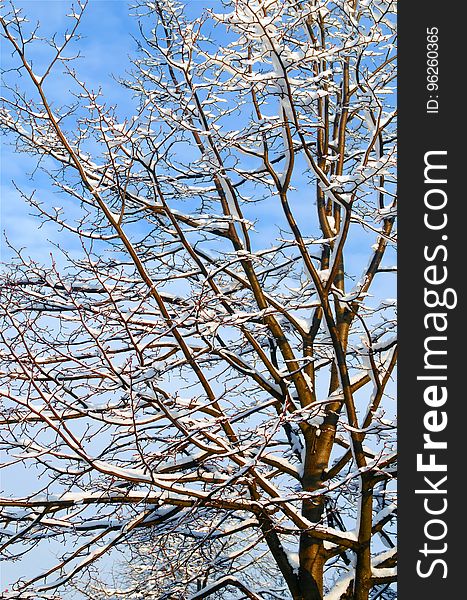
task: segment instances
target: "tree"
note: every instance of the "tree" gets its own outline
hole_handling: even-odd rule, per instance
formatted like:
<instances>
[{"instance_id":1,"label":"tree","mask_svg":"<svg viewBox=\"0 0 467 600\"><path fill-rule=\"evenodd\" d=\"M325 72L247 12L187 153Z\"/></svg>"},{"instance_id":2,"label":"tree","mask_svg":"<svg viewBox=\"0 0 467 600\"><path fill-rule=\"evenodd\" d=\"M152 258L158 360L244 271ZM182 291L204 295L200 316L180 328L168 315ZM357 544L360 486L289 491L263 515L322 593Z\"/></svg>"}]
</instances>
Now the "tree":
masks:
<instances>
[{"instance_id":1,"label":"tree","mask_svg":"<svg viewBox=\"0 0 467 600\"><path fill-rule=\"evenodd\" d=\"M18 190L44 222L54 222L61 233L50 262L35 260L19 249L5 268L2 286L2 443L12 471L34 464L40 475L34 492L6 494L0 499L5 540L1 550L12 560L55 539L65 544L58 563L46 572L27 573L11 594L18 598L57 597L115 548L138 553L129 582L138 581L137 569L146 565L145 580L158 582L145 597L171 598L238 597L306 600L393 597L396 561L394 534L396 457L392 376L396 360L395 324L392 277L395 236L395 3L387 0L229 0L210 11L169 0L138 1L134 11L141 27L132 73L119 82L137 99L137 110L126 118L87 84L72 60L86 1L69 14L71 26L64 35L41 41L53 52L47 68L36 74L31 53L41 34L12 2L2 8L2 34L16 64L5 73L0 120L5 139L35 158L57 191L52 201ZM60 107L49 98L48 85L61 67L67 74L72 102ZM136 593L131 585L107 592L117 597ZM164 569L163 590L156 569Z\"/></svg>"}]
</instances>

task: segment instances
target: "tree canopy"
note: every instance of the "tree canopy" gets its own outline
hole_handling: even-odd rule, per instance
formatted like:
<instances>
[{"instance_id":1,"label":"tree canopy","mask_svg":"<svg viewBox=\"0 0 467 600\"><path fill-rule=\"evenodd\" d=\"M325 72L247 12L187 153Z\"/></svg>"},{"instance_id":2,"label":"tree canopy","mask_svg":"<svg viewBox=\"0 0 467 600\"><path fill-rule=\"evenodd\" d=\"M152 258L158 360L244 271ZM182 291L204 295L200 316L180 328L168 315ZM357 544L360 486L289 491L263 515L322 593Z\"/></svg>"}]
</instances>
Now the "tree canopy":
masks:
<instances>
[{"instance_id":1,"label":"tree canopy","mask_svg":"<svg viewBox=\"0 0 467 600\"><path fill-rule=\"evenodd\" d=\"M122 119L120 108L87 82L75 56L86 2L74 4L66 30L46 39L14 1L3 5L1 18L4 52L12 53L4 73L0 122L5 142L13 144L19 156L32 155L52 186L46 198L17 188L17 194L29 203L39 220L56 225L57 239L50 242L51 258L31 256L27 248L11 249L1 282L1 442L6 457L4 479L28 478L27 492L19 488L0 497L4 556L15 561L56 541L59 555L50 570L28 570L4 598L62 598L73 589L83 597L197 599L206 597L298 600L392 598L396 571L394 514L396 465L394 388L392 381L396 359L394 282L396 133L395 86L395 3L387 0L229 0L210 7L167 0L137 1L130 11L139 24L131 70L116 83L132 94L136 110ZM49 87L58 73L67 83L68 100L61 105L51 99ZM108 556L123 566L112 586L103 576ZM34 54L40 46L51 54L46 67L36 72Z\"/></svg>"}]
</instances>

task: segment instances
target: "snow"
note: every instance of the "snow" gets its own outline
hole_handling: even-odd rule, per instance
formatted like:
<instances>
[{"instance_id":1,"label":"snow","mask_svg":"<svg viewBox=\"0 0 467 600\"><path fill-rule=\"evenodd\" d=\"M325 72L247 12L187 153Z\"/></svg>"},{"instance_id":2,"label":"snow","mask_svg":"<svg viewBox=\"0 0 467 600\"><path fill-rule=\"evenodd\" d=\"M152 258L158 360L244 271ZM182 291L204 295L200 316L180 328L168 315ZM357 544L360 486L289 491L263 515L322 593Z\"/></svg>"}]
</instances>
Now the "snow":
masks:
<instances>
[{"instance_id":1,"label":"snow","mask_svg":"<svg viewBox=\"0 0 467 600\"><path fill-rule=\"evenodd\" d=\"M374 557L372 559L372 566L375 567L389 559L397 555L397 547L395 547L388 550L380 553ZM381 571L377 571L378 573Z\"/></svg>"},{"instance_id":2,"label":"snow","mask_svg":"<svg viewBox=\"0 0 467 600\"><path fill-rule=\"evenodd\" d=\"M373 524L374 526L378 524L389 516L395 513L397 509L397 505L396 503L392 503L377 513L373 520Z\"/></svg>"},{"instance_id":3,"label":"snow","mask_svg":"<svg viewBox=\"0 0 467 600\"><path fill-rule=\"evenodd\" d=\"M188 600L196 600L199 598L203 598L210 595L214 589L224 586L226 586L233 581L236 581L236 578L229 576L225 576L204 587L198 592L190 596L189 596Z\"/></svg>"},{"instance_id":4,"label":"snow","mask_svg":"<svg viewBox=\"0 0 467 600\"><path fill-rule=\"evenodd\" d=\"M349 570L348 572L344 572L333 584L331 588L324 596L323 600L341 600L341 596L345 593L349 585L354 577L354 570L356 559L353 555L349 556L352 564L347 567Z\"/></svg>"},{"instance_id":5,"label":"snow","mask_svg":"<svg viewBox=\"0 0 467 600\"><path fill-rule=\"evenodd\" d=\"M290 315L293 319L299 326L304 332L308 333L311 327L313 322L313 318L312 317L308 318L304 318L299 316L295 313L291 312Z\"/></svg>"},{"instance_id":6,"label":"snow","mask_svg":"<svg viewBox=\"0 0 467 600\"><path fill-rule=\"evenodd\" d=\"M290 432L290 436L292 444L291 445L291 449L296 455L300 457L300 464L298 468L299 475L302 476L303 474L305 454L305 449L300 437L293 429Z\"/></svg>"},{"instance_id":7,"label":"snow","mask_svg":"<svg viewBox=\"0 0 467 600\"><path fill-rule=\"evenodd\" d=\"M292 567L294 573L298 575L300 565L299 554L295 552L287 552L287 558L289 563Z\"/></svg>"},{"instance_id":8,"label":"snow","mask_svg":"<svg viewBox=\"0 0 467 600\"><path fill-rule=\"evenodd\" d=\"M300 471L297 467L297 466L293 464L284 458L281 457L276 454L265 454L263 458L267 458L268 456L272 459L273 459L275 464L283 466L284 470L292 471L296 473L298 477L299 475L300 477Z\"/></svg>"},{"instance_id":9,"label":"snow","mask_svg":"<svg viewBox=\"0 0 467 600\"><path fill-rule=\"evenodd\" d=\"M388 338L384 338L382 341L375 343L372 344L372 348L373 352L379 352L383 350L386 350L388 347L393 345L397 340L397 335L393 335Z\"/></svg>"},{"instance_id":10,"label":"snow","mask_svg":"<svg viewBox=\"0 0 467 600\"><path fill-rule=\"evenodd\" d=\"M316 271L316 272L318 276L322 283L326 283L329 278L330 273L330 269L328 268L329 269L317 270Z\"/></svg>"},{"instance_id":11,"label":"snow","mask_svg":"<svg viewBox=\"0 0 467 600\"><path fill-rule=\"evenodd\" d=\"M335 220L334 216L328 215L327 218L328 223L330 228L333 233L336 233Z\"/></svg>"},{"instance_id":12,"label":"snow","mask_svg":"<svg viewBox=\"0 0 467 600\"><path fill-rule=\"evenodd\" d=\"M348 587L354 576L352 572L351 574L346 574L342 576L334 585L330 591L324 595L324 600L341 600L342 595L345 593Z\"/></svg>"},{"instance_id":13,"label":"snow","mask_svg":"<svg viewBox=\"0 0 467 600\"><path fill-rule=\"evenodd\" d=\"M109 209L107 209L108 211L112 222L118 223L120 219L120 213L117 213L113 212Z\"/></svg>"},{"instance_id":14,"label":"snow","mask_svg":"<svg viewBox=\"0 0 467 600\"><path fill-rule=\"evenodd\" d=\"M302 374L309 389L312 393L314 391L314 387L313 382L309 375L307 373L303 372L302 373Z\"/></svg>"}]
</instances>

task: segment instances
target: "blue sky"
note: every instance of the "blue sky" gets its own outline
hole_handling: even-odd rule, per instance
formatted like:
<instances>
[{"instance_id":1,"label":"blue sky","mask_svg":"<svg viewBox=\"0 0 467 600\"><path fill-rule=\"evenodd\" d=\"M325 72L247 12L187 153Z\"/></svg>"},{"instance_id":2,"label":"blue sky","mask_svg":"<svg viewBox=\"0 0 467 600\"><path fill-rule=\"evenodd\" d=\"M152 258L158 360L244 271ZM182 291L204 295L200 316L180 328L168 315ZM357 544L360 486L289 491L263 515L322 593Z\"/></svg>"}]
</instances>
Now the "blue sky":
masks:
<instances>
[{"instance_id":1,"label":"blue sky","mask_svg":"<svg viewBox=\"0 0 467 600\"><path fill-rule=\"evenodd\" d=\"M104 99L118 106L118 113L123 117L132 113L132 100L128 93L115 82L112 75L123 75L130 67L129 55L134 54L136 46L131 34L138 35L137 22L128 16L130 2L123 0L90 0L81 24L80 32L83 37L78 44L83 56L75 65L79 78L87 83L89 87L102 87ZM63 234L58 233L55 226L46 225L38 229L39 222L30 214L31 210L21 198L13 185L12 180L26 193L36 190L37 196L48 201L53 193L46 176L38 171L32 180L28 175L35 168L35 160L23 155L18 159L13 148L3 144L1 154L1 230L5 232L14 246L26 246L28 253L38 262L49 261L50 244L48 240L56 241L63 238ZM41 31L43 35L50 36L56 31L63 31L71 22L66 16L70 11L71 1L57 0L15 0L15 6L23 9L31 21L39 20L42 26ZM359 235L351 242L348 266L357 275L367 260L369 247L374 241L374 236L363 236ZM46 86L46 92L58 102L66 102L68 98L68 89L59 67ZM24 571L32 562L2 566L2 589L20 575L29 575ZM394 291L387 281L394 275L385 274L375 281L373 293L382 298L386 295L394 296ZM276 207L262 217L263 221L262 235L275 237L277 233L274 224L277 214ZM50 553L33 554L29 560L35 562L35 571L39 565L45 567L53 561L53 545ZM189 0L190 10L194 12L200 7L222 6L219 1ZM37 45L35 51L35 71L40 73L46 57L41 47ZM24 490L27 486L27 477L35 477L31 470L27 476L23 474L14 484ZM8 260L9 250L2 242L2 260ZM8 66L10 58L4 50L2 57L2 66ZM298 193L292 202L309 201ZM388 257L384 263L391 264L395 261Z\"/></svg>"},{"instance_id":2,"label":"blue sky","mask_svg":"<svg viewBox=\"0 0 467 600\"><path fill-rule=\"evenodd\" d=\"M79 252L78 240L70 235L64 240L64 233L58 231L54 224L40 225L31 208L22 198L15 185L27 196L35 190L35 197L51 205L62 205L67 208L67 217L74 208L60 196L59 200L51 197L57 194L51 186L47 175L36 169L36 159L24 154L18 155L13 147L3 142L0 147L0 262L9 262L11 252L5 240L5 235L14 248L25 248L25 253L39 263L50 264L52 251L56 262L60 265L61 257L51 244L59 241L66 250ZM114 76L123 76L131 67L130 56L135 54L136 44L132 36L138 36L137 20L129 16L131 1L123 0L90 0L81 22L79 31L82 37L73 47L80 49L81 57L74 64L80 80L86 82L87 86L94 89L101 88L105 102L116 105L118 114L123 118L133 113L133 104L130 94L115 82ZM56 32L63 33L74 21L67 17L73 4L72 0L14 0L14 6L23 10L31 25L40 22L40 35L48 38ZM7 588L20 577L26 577L44 570L55 564L55 558L63 549L58 542L51 542L33 551L19 562L3 562L0 566L0 591ZM20 496L36 489L37 472L31 468L27 470L18 466L14 479L10 469L8 481L1 480L2 493L12 493ZM59 104L67 103L70 99L68 78L63 75L62 68L58 66L45 86L46 93ZM35 73L40 75L49 55L41 42L31 47ZM12 60L6 45L2 43L1 62L2 68L8 68ZM221 4L217 1L193 0L204 8ZM109 570L113 561L110 557L101 561ZM5 79L12 82L17 75L13 73ZM31 89L23 78L20 83L27 89Z\"/></svg>"},{"instance_id":3,"label":"blue sky","mask_svg":"<svg viewBox=\"0 0 467 600\"><path fill-rule=\"evenodd\" d=\"M130 100L127 93L115 83L112 74L121 74L130 67L129 56L135 48L135 42L130 36L137 33L135 20L128 17L128 2L124 0L91 0L83 18L80 31L83 37L79 44L82 56L75 64L78 73L85 73L86 81L91 87L102 87L105 96L110 97L125 113L130 107ZM9 239L15 247L27 245L32 254L38 258L46 249L47 245L46 239L53 238L55 233L55 227L45 226L38 231L38 222L31 216L31 210L19 196L17 191L12 184L12 179L26 193L36 190L37 197L49 196L51 192L47 177L38 171L32 181L28 175L35 168L35 160L23 154L19 161L14 149L2 143L1 158L1 231L6 231ZM49 36L70 26L71 20L65 16L70 12L71 2L60 0L24 0L15 2L15 7L22 8L31 22L40 21L42 35ZM46 91L59 102L66 102L70 98L59 66L46 87ZM34 49L35 68L40 73L45 58L42 45L38 43ZM10 58L5 49L1 56L3 68L9 64ZM2 260L6 260L9 253L4 243L2 243Z\"/></svg>"},{"instance_id":4,"label":"blue sky","mask_svg":"<svg viewBox=\"0 0 467 600\"><path fill-rule=\"evenodd\" d=\"M124 114L131 109L131 100L123 89L115 83L112 74L120 75L130 67L129 56L134 50L135 43L130 34L137 34L136 21L128 16L128 2L124 0L91 0L83 18L80 31L83 37L79 44L83 56L76 64L77 72L85 73L86 81L91 87L102 87L104 95L118 105ZM14 247L27 247L27 254L39 262L49 262L51 247L48 240L57 241L58 237L64 235L58 233L55 226L45 225L39 229L39 222L31 214L31 209L21 198L12 181L27 194L35 190L38 197L48 201L52 192L46 175L37 170L32 180L30 174L35 166L35 159L22 154L19 158L13 148L2 142L0 157L1 162L0 197L0 228L2 233L1 260L7 262L10 252L3 238L4 231ZM22 8L31 22L40 21L42 35L49 36L70 26L70 19L66 17L70 10L71 2L60 0L15 0L15 7ZM56 554L63 549L56 543L51 543L29 555L27 559L16 563L8 562L1 565L0 589L4 590L20 576L26 576L52 565ZM35 485L37 473L30 468L27 472L18 469L18 477L12 482L11 471L9 481L2 481L2 487L19 495L26 493ZM59 67L46 88L47 92L59 102L66 102L68 94ZM38 44L33 51L38 73L45 59L43 47ZM2 42L1 67L9 65L10 57Z\"/></svg>"},{"instance_id":5,"label":"blue sky","mask_svg":"<svg viewBox=\"0 0 467 600\"><path fill-rule=\"evenodd\" d=\"M116 105L119 117L123 118L133 113L133 103L129 93L115 82L114 76L123 76L131 67L129 56L135 55L136 44L132 36L138 37L137 20L129 16L129 10L133 3L126 0L90 0L80 26L81 39L73 47L79 47L82 57L73 64L81 81L85 81L88 86L95 89L102 88L104 101ZM22 154L19 161L13 149L4 143L1 154L2 167L1 172L1 232L5 231L14 246L27 246L34 255L48 254L46 239L56 239L56 228L47 224L37 231L38 223L31 215L31 210L21 198L13 185L12 179L27 195L36 189L36 198L49 200L53 193L47 177L39 171L35 172L33 181L28 175L35 169L35 159ZM32 23L38 20L41 24L41 33L46 37L69 28L73 20L67 17L73 2L69 0L15 0L15 7L22 8ZM348 255L348 267L356 274L360 271L367 256L369 247L375 241L372 234L365 240L360 235L348 241L353 250ZM68 78L63 75L59 65L45 86L46 93L58 103L65 103L70 100ZM262 233L267 235L265 219L271 227L270 234L276 235L274 222L283 222L278 206L272 208L269 204L267 213L262 213ZM199 13L200 8L214 7L222 13L222 3L218 0L190 0L187 12ZM40 74L47 57L43 44L38 43L32 48L35 64L35 71ZM297 194L291 194L291 202L300 211L300 204L306 201L298 188ZM10 58L5 50L1 57L3 66L8 66ZM9 254L8 248L2 243L2 259L6 260ZM255 218L255 210L252 206L246 218ZM61 197L58 204L64 203ZM374 285L380 286L379 280Z\"/></svg>"}]
</instances>

